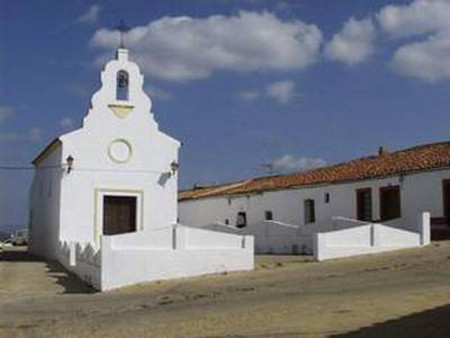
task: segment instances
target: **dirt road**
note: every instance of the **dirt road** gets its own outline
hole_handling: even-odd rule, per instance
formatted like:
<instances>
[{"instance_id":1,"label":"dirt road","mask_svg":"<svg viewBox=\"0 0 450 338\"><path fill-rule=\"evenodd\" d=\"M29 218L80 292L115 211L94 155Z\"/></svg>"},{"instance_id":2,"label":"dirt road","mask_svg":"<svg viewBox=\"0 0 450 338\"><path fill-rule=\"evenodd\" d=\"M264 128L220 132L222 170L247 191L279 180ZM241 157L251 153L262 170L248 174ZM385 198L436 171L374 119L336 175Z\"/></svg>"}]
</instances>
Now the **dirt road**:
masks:
<instances>
[{"instance_id":1,"label":"dirt road","mask_svg":"<svg viewBox=\"0 0 450 338\"><path fill-rule=\"evenodd\" d=\"M0 337L303 337L450 337L450 242L442 242L423 249L418 249L318 263L309 261L299 256L279 257L259 257L257 269L253 272L228 274L146 284L105 293L95 293L56 265L37 260L20 251L0 252Z\"/></svg>"}]
</instances>

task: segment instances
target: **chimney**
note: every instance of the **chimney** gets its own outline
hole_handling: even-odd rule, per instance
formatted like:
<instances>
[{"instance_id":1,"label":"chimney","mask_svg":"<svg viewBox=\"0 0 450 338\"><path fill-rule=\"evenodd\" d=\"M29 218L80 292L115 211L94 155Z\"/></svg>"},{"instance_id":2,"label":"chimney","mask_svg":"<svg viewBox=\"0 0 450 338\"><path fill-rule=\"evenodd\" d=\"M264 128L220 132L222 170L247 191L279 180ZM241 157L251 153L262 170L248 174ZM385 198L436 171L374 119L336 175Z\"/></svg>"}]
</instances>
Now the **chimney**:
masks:
<instances>
[{"instance_id":1,"label":"chimney","mask_svg":"<svg viewBox=\"0 0 450 338\"><path fill-rule=\"evenodd\" d=\"M380 156L387 155L389 154L389 150L385 147L384 146L380 146L379 148L378 155Z\"/></svg>"}]
</instances>

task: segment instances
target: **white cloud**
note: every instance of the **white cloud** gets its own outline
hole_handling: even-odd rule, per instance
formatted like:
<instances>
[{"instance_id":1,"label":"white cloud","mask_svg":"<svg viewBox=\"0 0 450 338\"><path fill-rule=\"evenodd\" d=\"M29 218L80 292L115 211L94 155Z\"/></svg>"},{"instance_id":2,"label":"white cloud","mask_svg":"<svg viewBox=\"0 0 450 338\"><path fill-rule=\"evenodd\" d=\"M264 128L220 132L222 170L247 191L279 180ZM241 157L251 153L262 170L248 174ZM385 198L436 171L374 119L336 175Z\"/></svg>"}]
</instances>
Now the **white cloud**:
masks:
<instances>
[{"instance_id":1,"label":"white cloud","mask_svg":"<svg viewBox=\"0 0 450 338\"><path fill-rule=\"evenodd\" d=\"M295 83L290 80L282 80L271 83L261 90L257 89L250 89L238 91L237 94L238 98L246 102L251 103L259 99L263 98L267 98L275 101L280 104L284 105L289 103L296 97L301 95L295 91Z\"/></svg>"},{"instance_id":2,"label":"white cloud","mask_svg":"<svg viewBox=\"0 0 450 338\"><path fill-rule=\"evenodd\" d=\"M377 15L378 22L383 30L387 33L395 37L406 37L446 30L450 30L450 1L446 0L416 0L406 5L389 5L384 7Z\"/></svg>"},{"instance_id":3,"label":"white cloud","mask_svg":"<svg viewBox=\"0 0 450 338\"><path fill-rule=\"evenodd\" d=\"M281 81L275 82L269 85L266 89L266 95L270 98L276 101L281 104L286 104L290 102L294 97L298 95L295 91L295 83L290 80Z\"/></svg>"},{"instance_id":4,"label":"white cloud","mask_svg":"<svg viewBox=\"0 0 450 338\"><path fill-rule=\"evenodd\" d=\"M331 41L326 44L325 51L325 55L328 59L345 63L349 65L360 63L368 59L374 52L374 44L376 32L372 19L368 18L359 21L351 17L344 25L341 31L334 35Z\"/></svg>"},{"instance_id":5,"label":"white cloud","mask_svg":"<svg viewBox=\"0 0 450 338\"><path fill-rule=\"evenodd\" d=\"M299 21L283 21L271 13L241 12L234 16L213 15L205 18L179 17L164 17L148 24L131 29L127 35L127 44L133 51L133 58L139 62L144 72L163 79L179 81L206 78L216 70L237 71L283 71L303 69L315 62L322 43L322 35L317 26ZM117 32L105 29L101 29L95 33L91 41L92 45L109 51L117 46Z\"/></svg>"},{"instance_id":6,"label":"white cloud","mask_svg":"<svg viewBox=\"0 0 450 338\"><path fill-rule=\"evenodd\" d=\"M399 48L395 53L392 61L392 65L394 69L403 74L418 78L425 81L434 82L446 79L450 79L450 35L433 36L424 41L408 44Z\"/></svg>"},{"instance_id":7,"label":"white cloud","mask_svg":"<svg viewBox=\"0 0 450 338\"><path fill-rule=\"evenodd\" d=\"M239 98L243 101L248 102L253 102L260 98L261 94L258 90L242 90L237 93L237 94Z\"/></svg>"},{"instance_id":8,"label":"white cloud","mask_svg":"<svg viewBox=\"0 0 450 338\"><path fill-rule=\"evenodd\" d=\"M7 119L13 114L15 110L13 107L7 106L0 106L0 123L4 122Z\"/></svg>"},{"instance_id":9,"label":"white cloud","mask_svg":"<svg viewBox=\"0 0 450 338\"><path fill-rule=\"evenodd\" d=\"M88 24L97 22L99 15L100 10L101 8L98 4L94 4L83 14L79 17L78 17L77 21L84 23L88 23Z\"/></svg>"},{"instance_id":10,"label":"white cloud","mask_svg":"<svg viewBox=\"0 0 450 338\"><path fill-rule=\"evenodd\" d=\"M32 128L28 130L21 132L0 132L0 142L8 143L11 142L29 142L34 143L39 142L42 136L42 132L40 128Z\"/></svg>"},{"instance_id":11,"label":"white cloud","mask_svg":"<svg viewBox=\"0 0 450 338\"><path fill-rule=\"evenodd\" d=\"M59 126L64 129L70 129L70 128L74 127L75 123L73 119L69 117L63 117L59 122Z\"/></svg>"},{"instance_id":12,"label":"white cloud","mask_svg":"<svg viewBox=\"0 0 450 338\"><path fill-rule=\"evenodd\" d=\"M297 171L304 171L312 169L327 166L328 162L322 159L318 158L314 158L300 157L298 158L292 155L287 154L273 162L273 168L276 172Z\"/></svg>"},{"instance_id":13,"label":"white cloud","mask_svg":"<svg viewBox=\"0 0 450 338\"><path fill-rule=\"evenodd\" d=\"M145 89L148 92L151 99L162 101L170 101L172 98L172 94L168 91L165 90L158 87L147 85Z\"/></svg>"},{"instance_id":14,"label":"white cloud","mask_svg":"<svg viewBox=\"0 0 450 338\"><path fill-rule=\"evenodd\" d=\"M429 82L433 82L450 79L450 1L446 0L415 0L409 4L400 6L396 5L390 5L383 8L376 16L382 29L393 38L400 41L401 38L409 38L412 42L409 41L399 46L395 52L391 62L392 68L399 73Z\"/></svg>"}]
</instances>

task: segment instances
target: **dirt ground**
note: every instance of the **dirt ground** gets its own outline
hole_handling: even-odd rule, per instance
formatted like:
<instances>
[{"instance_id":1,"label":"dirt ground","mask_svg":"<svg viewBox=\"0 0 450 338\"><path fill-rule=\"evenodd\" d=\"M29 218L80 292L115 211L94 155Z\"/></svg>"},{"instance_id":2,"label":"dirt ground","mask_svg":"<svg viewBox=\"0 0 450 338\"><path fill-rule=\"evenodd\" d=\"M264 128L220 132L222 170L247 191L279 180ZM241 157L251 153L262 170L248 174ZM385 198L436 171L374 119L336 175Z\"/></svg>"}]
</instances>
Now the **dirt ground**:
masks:
<instances>
[{"instance_id":1,"label":"dirt ground","mask_svg":"<svg viewBox=\"0 0 450 338\"><path fill-rule=\"evenodd\" d=\"M66 273L59 265L35 259L22 250L10 249L0 254L0 337L235 337L450 337L450 242L440 242L423 249L417 249L317 263L300 256L258 256L256 271L234 273L144 284L111 292L97 293L87 287L76 278Z\"/></svg>"}]
</instances>

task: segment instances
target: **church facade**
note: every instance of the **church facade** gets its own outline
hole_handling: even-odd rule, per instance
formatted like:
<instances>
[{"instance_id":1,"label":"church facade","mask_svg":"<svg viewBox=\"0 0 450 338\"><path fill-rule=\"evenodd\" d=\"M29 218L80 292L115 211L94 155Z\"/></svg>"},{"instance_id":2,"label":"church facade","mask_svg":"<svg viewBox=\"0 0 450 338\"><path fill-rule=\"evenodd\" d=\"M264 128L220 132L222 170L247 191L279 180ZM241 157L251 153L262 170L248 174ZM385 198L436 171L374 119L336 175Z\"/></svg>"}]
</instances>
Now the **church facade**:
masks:
<instances>
[{"instance_id":1,"label":"church facade","mask_svg":"<svg viewBox=\"0 0 450 338\"><path fill-rule=\"evenodd\" d=\"M89 111L83 120L82 128L61 136L54 140L34 159L35 173L30 192L29 226L30 230L30 251L35 254L58 260L69 269L97 288L103 290L151 280L253 268L253 249L251 237L218 233L190 228L177 224L178 158L179 142L159 130L151 109L151 100L142 89L144 80L137 65L129 60L128 49L118 48L115 59L107 63L101 74L101 88L93 95Z\"/></svg>"}]
</instances>

